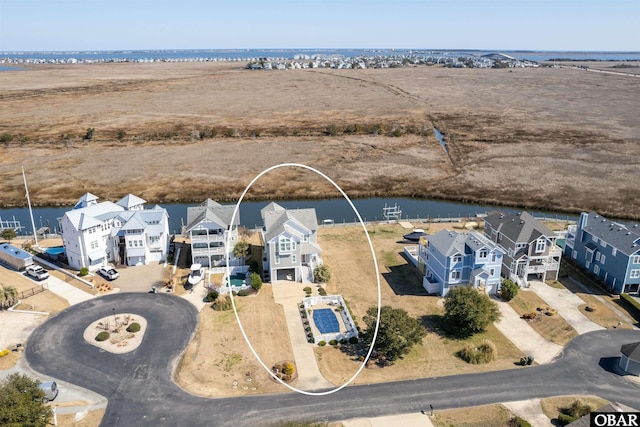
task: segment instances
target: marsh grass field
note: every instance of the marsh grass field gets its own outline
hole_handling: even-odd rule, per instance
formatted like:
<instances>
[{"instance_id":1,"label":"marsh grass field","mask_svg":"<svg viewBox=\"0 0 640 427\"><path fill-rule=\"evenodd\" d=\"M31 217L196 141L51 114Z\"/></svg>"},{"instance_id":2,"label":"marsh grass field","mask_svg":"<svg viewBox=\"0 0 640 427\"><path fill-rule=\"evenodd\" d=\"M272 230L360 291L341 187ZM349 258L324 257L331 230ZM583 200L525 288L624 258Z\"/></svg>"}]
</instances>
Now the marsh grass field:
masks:
<instances>
[{"instance_id":1,"label":"marsh grass field","mask_svg":"<svg viewBox=\"0 0 640 427\"><path fill-rule=\"evenodd\" d=\"M19 165L25 165L32 202L38 205L70 204L88 190L110 200L131 192L151 202L195 201L207 197L219 200L236 200L250 180L267 167L286 161L312 165L334 179L351 196L412 196L495 203L561 211L596 210L608 216L640 218L640 129L636 120L640 105L640 79L622 74L607 74L567 68L481 69L448 69L432 66L358 70L317 69L278 71L249 71L238 63L116 64L35 65L26 70L0 72L0 136L0 178L4 184L0 205L24 205L24 192ZM327 197L334 190L311 175L292 173L285 179L277 175L260 180L253 197L266 199ZM445 153L434 135L433 126L443 133L450 153ZM94 129L90 139L85 138L87 129Z\"/></svg>"}]
</instances>

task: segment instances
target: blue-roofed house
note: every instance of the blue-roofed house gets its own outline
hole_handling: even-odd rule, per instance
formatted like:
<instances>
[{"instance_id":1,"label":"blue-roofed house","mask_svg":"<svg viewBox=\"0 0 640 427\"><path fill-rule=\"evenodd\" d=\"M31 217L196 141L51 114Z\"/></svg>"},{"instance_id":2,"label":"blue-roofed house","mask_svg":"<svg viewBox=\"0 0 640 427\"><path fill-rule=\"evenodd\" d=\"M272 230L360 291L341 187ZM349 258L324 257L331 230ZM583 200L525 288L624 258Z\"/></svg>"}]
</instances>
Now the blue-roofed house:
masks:
<instances>
[{"instance_id":1,"label":"blue-roofed house","mask_svg":"<svg viewBox=\"0 0 640 427\"><path fill-rule=\"evenodd\" d=\"M616 293L627 293L638 294L640 285L640 224L626 225L612 221L593 212L587 213L583 212L577 224L569 227L566 242L564 253L581 266L600 278Z\"/></svg>"},{"instance_id":2,"label":"blue-roofed house","mask_svg":"<svg viewBox=\"0 0 640 427\"><path fill-rule=\"evenodd\" d=\"M501 280L500 273L504 250L476 231L465 232L461 233L445 229L433 235L424 236L420 239L418 247L418 267L423 275L423 286L428 293L446 296L453 287L464 285L469 285L490 294L495 294L499 288Z\"/></svg>"},{"instance_id":3,"label":"blue-roofed house","mask_svg":"<svg viewBox=\"0 0 640 427\"><path fill-rule=\"evenodd\" d=\"M168 224L168 213L165 209L157 205L149 209L144 208L145 200L130 194L115 203L109 201L99 202L97 196L87 193L81 197L72 210L66 212L59 222L68 265L78 270L84 267L94 271L109 263L126 265L130 266L147 264L166 260L170 239Z\"/></svg>"}]
</instances>

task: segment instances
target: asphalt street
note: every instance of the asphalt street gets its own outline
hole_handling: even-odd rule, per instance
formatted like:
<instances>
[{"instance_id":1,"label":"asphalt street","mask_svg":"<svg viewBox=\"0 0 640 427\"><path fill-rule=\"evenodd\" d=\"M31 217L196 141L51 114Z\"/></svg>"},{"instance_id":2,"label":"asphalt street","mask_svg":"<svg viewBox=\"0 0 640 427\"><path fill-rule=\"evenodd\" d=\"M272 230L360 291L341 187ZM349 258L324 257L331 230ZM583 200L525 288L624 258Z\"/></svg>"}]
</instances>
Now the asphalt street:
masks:
<instances>
[{"instance_id":1,"label":"asphalt street","mask_svg":"<svg viewBox=\"0 0 640 427\"><path fill-rule=\"evenodd\" d=\"M327 396L308 396L292 393L220 399L206 399L191 395L173 383L172 376L177 358L192 338L197 326L197 311L188 301L171 295L126 293L110 295L77 304L59 313L37 328L26 343L26 358L32 368L42 373L83 387L105 396L109 402L101 426L157 425L226 426L260 426L283 420L322 420L331 421L362 417L373 417L401 413L419 412L432 405L436 410L567 394L591 394L640 409L640 385L613 373L621 344L640 340L640 332L631 330L608 330L591 332L580 336L567 345L556 362L539 366L519 367L510 370L432 378L381 384L352 386ZM105 352L85 342L82 336L84 328L96 319L111 314L114 307L117 312L133 312L146 318L149 325L141 345L134 351L120 355Z\"/></svg>"}]
</instances>

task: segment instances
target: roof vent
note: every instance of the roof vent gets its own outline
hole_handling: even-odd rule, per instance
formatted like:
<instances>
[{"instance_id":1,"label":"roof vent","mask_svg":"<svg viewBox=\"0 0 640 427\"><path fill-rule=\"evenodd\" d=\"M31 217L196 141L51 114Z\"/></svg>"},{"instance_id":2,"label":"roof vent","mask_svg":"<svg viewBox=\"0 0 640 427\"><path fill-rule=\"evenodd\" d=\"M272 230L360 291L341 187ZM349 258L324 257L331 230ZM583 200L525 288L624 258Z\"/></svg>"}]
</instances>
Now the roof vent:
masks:
<instances>
[{"instance_id":1,"label":"roof vent","mask_svg":"<svg viewBox=\"0 0 640 427\"><path fill-rule=\"evenodd\" d=\"M524 221L522 220L520 220L520 224L524 224Z\"/></svg>"},{"instance_id":2,"label":"roof vent","mask_svg":"<svg viewBox=\"0 0 640 427\"><path fill-rule=\"evenodd\" d=\"M633 228L637 228L638 226L638 224L634 224Z\"/></svg>"}]
</instances>

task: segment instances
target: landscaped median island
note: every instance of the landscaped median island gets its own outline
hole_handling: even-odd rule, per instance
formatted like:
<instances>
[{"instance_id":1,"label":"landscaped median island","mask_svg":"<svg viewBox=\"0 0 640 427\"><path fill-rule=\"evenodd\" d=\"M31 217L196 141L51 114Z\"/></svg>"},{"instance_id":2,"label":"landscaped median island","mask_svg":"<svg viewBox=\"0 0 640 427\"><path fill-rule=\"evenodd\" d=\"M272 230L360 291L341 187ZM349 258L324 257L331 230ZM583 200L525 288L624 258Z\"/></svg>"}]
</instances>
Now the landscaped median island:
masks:
<instances>
[{"instance_id":1,"label":"landscaped median island","mask_svg":"<svg viewBox=\"0 0 640 427\"><path fill-rule=\"evenodd\" d=\"M147 327L147 320L138 315L129 313L114 313L114 314L98 319L85 328L83 336L87 342L101 349L112 353L119 354L127 353L138 348L142 341Z\"/></svg>"}]
</instances>

